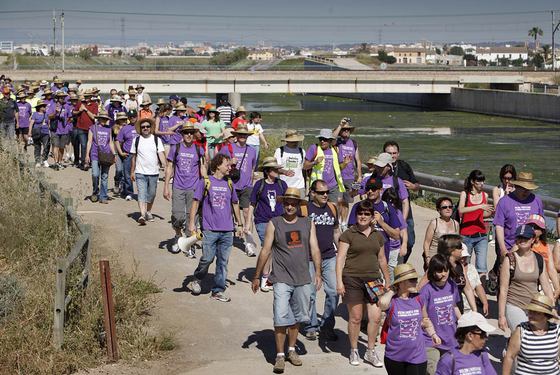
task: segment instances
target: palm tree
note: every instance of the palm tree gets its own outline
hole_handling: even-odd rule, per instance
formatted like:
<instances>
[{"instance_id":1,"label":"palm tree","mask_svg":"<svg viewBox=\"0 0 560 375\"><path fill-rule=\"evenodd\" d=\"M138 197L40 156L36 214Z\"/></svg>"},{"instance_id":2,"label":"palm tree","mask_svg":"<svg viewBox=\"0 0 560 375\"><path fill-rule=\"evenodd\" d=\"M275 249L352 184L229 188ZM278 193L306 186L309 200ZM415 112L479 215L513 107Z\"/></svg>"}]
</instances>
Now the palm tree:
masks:
<instances>
[{"instance_id":1,"label":"palm tree","mask_svg":"<svg viewBox=\"0 0 560 375\"><path fill-rule=\"evenodd\" d=\"M535 26L528 31L528 35L533 38L534 38L535 44L535 50L539 49L538 48L538 36L543 36L543 33L542 29L537 26Z\"/></svg>"}]
</instances>

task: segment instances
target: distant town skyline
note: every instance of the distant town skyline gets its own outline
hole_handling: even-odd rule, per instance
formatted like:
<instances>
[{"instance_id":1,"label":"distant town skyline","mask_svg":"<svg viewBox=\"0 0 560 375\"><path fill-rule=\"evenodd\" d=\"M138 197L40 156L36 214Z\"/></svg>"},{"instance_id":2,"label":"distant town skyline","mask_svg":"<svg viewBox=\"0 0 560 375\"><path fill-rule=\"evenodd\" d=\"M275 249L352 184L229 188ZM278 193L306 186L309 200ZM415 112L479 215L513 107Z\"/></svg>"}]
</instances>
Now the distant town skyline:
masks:
<instances>
[{"instance_id":1,"label":"distant town skyline","mask_svg":"<svg viewBox=\"0 0 560 375\"><path fill-rule=\"evenodd\" d=\"M476 43L514 41L525 42L533 39L526 34L531 27L538 26L544 31L541 44L550 44L552 20L550 10L556 10L556 23L560 18L560 5L559 1L539 0L528 2L519 0L454 2L439 0L389 2L361 0L343 2L330 0L283 1L257 0L198 2L171 0L160 2L139 0L80 2L67 0L51 1L28 0L16 2L4 2L0 7L0 40L18 43L52 43L53 36L52 10L56 8L56 32L57 46L61 43L60 12L65 11L65 44L83 44L136 45L141 42L152 44L169 42L180 43L187 41L200 42L303 46L321 44L374 43L408 43L415 42L440 43L457 42Z\"/></svg>"}]
</instances>

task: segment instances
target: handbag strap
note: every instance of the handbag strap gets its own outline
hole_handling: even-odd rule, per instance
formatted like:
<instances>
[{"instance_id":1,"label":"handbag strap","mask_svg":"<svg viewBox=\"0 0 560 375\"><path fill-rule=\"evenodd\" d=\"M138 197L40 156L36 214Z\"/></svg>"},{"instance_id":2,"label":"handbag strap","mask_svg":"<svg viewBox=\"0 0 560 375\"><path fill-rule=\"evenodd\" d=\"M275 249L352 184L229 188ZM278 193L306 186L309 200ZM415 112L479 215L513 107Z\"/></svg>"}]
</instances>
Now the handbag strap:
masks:
<instances>
[{"instance_id":1,"label":"handbag strap","mask_svg":"<svg viewBox=\"0 0 560 375\"><path fill-rule=\"evenodd\" d=\"M98 158L101 151L100 145L99 145L98 128L98 123L95 123L94 126L95 138L98 154Z\"/></svg>"},{"instance_id":2,"label":"handbag strap","mask_svg":"<svg viewBox=\"0 0 560 375\"><path fill-rule=\"evenodd\" d=\"M242 166L243 168L243 164L247 151L247 150L249 146L246 143L245 147L245 151L244 153L241 161L239 170L241 171Z\"/></svg>"}]
</instances>

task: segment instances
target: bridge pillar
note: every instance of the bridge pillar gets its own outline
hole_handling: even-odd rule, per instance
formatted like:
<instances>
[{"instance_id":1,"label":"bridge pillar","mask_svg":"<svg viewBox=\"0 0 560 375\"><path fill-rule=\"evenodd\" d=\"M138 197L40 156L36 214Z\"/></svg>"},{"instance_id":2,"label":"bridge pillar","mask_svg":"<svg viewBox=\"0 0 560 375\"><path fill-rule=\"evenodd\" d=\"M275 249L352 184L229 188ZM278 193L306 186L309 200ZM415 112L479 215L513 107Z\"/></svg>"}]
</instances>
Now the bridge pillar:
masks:
<instances>
[{"instance_id":1,"label":"bridge pillar","mask_svg":"<svg viewBox=\"0 0 560 375\"><path fill-rule=\"evenodd\" d=\"M236 108L241 105L241 93L235 92L237 93L217 93L216 96L216 106L220 106L220 101L223 99L227 100L232 106L234 108Z\"/></svg>"}]
</instances>

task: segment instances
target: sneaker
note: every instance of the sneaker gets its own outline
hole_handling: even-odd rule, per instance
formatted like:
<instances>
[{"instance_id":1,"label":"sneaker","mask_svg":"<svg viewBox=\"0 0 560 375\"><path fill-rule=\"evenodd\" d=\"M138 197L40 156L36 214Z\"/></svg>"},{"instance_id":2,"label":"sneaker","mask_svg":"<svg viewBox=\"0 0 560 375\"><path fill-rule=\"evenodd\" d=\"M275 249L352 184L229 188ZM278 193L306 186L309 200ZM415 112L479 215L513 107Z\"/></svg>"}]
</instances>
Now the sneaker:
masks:
<instances>
[{"instance_id":1,"label":"sneaker","mask_svg":"<svg viewBox=\"0 0 560 375\"><path fill-rule=\"evenodd\" d=\"M131 201L132 200L132 196L131 195L127 195L125 199L127 201Z\"/></svg>"},{"instance_id":2,"label":"sneaker","mask_svg":"<svg viewBox=\"0 0 560 375\"><path fill-rule=\"evenodd\" d=\"M295 350L290 350L288 353L287 358L286 358L292 365L297 366L302 366L302 362L299 356L296 352Z\"/></svg>"},{"instance_id":3,"label":"sneaker","mask_svg":"<svg viewBox=\"0 0 560 375\"><path fill-rule=\"evenodd\" d=\"M359 354L357 349L351 349L349 360L350 365L354 366L358 366L360 363L359 358Z\"/></svg>"},{"instance_id":4,"label":"sneaker","mask_svg":"<svg viewBox=\"0 0 560 375\"><path fill-rule=\"evenodd\" d=\"M150 222L154 222L155 221L154 217L151 212L147 212L146 215L146 220Z\"/></svg>"},{"instance_id":5,"label":"sneaker","mask_svg":"<svg viewBox=\"0 0 560 375\"><path fill-rule=\"evenodd\" d=\"M231 300L231 298L226 295L222 292L211 293L211 298L221 302L230 302Z\"/></svg>"},{"instance_id":6,"label":"sneaker","mask_svg":"<svg viewBox=\"0 0 560 375\"><path fill-rule=\"evenodd\" d=\"M66 168L65 167L62 163L57 163L57 166L58 170L62 170Z\"/></svg>"},{"instance_id":7,"label":"sneaker","mask_svg":"<svg viewBox=\"0 0 560 375\"><path fill-rule=\"evenodd\" d=\"M171 248L171 252L174 254L178 254L181 251L179 247L178 242L179 236L175 236L174 241L174 242Z\"/></svg>"},{"instance_id":8,"label":"sneaker","mask_svg":"<svg viewBox=\"0 0 560 375\"><path fill-rule=\"evenodd\" d=\"M372 364L373 366L378 368L383 367L383 364L378 355L375 349L374 347L374 349L370 349L366 350L366 352L364 356L364 362L366 362Z\"/></svg>"},{"instance_id":9,"label":"sneaker","mask_svg":"<svg viewBox=\"0 0 560 375\"><path fill-rule=\"evenodd\" d=\"M188 284L188 289L191 290L192 294L197 295L199 295L201 292L201 288L200 281L199 281L196 279L195 279Z\"/></svg>"},{"instance_id":10,"label":"sneaker","mask_svg":"<svg viewBox=\"0 0 560 375\"><path fill-rule=\"evenodd\" d=\"M41 163L36 163L35 166L37 168L41 166Z\"/></svg>"},{"instance_id":11,"label":"sneaker","mask_svg":"<svg viewBox=\"0 0 560 375\"><path fill-rule=\"evenodd\" d=\"M188 258L195 259L196 257L195 249L194 246L190 246L185 252L185 256Z\"/></svg>"},{"instance_id":12,"label":"sneaker","mask_svg":"<svg viewBox=\"0 0 560 375\"><path fill-rule=\"evenodd\" d=\"M310 341L315 341L317 339L317 335L318 336L316 331L309 331L305 333L305 338Z\"/></svg>"},{"instance_id":13,"label":"sneaker","mask_svg":"<svg viewBox=\"0 0 560 375\"><path fill-rule=\"evenodd\" d=\"M319 332L319 337L327 341L337 341L338 339L338 335L331 329L324 329Z\"/></svg>"},{"instance_id":14,"label":"sneaker","mask_svg":"<svg viewBox=\"0 0 560 375\"><path fill-rule=\"evenodd\" d=\"M263 292L268 292L273 291L273 289L272 285L269 285L268 282L268 278L266 277L261 277L260 290Z\"/></svg>"},{"instance_id":15,"label":"sneaker","mask_svg":"<svg viewBox=\"0 0 560 375\"><path fill-rule=\"evenodd\" d=\"M48 161L44 161L43 163L43 167L45 168L49 168L49 165Z\"/></svg>"},{"instance_id":16,"label":"sneaker","mask_svg":"<svg viewBox=\"0 0 560 375\"><path fill-rule=\"evenodd\" d=\"M146 225L146 219L145 217L141 215L138 219L137 221L141 226Z\"/></svg>"},{"instance_id":17,"label":"sneaker","mask_svg":"<svg viewBox=\"0 0 560 375\"><path fill-rule=\"evenodd\" d=\"M284 372L285 366L285 357L283 356L277 356L275 362L273 369L273 372L277 374L281 374Z\"/></svg>"},{"instance_id":18,"label":"sneaker","mask_svg":"<svg viewBox=\"0 0 560 375\"><path fill-rule=\"evenodd\" d=\"M255 245L249 242L247 242L245 243L246 255L249 257L254 257L256 256Z\"/></svg>"}]
</instances>

